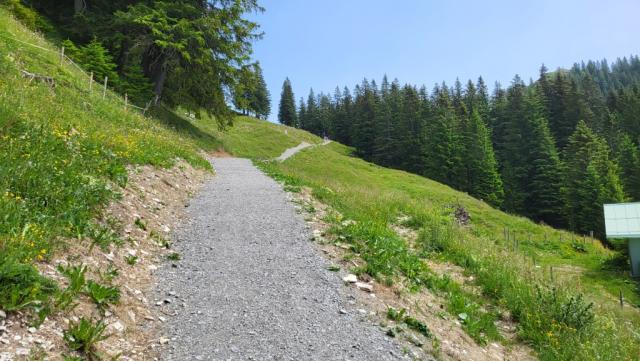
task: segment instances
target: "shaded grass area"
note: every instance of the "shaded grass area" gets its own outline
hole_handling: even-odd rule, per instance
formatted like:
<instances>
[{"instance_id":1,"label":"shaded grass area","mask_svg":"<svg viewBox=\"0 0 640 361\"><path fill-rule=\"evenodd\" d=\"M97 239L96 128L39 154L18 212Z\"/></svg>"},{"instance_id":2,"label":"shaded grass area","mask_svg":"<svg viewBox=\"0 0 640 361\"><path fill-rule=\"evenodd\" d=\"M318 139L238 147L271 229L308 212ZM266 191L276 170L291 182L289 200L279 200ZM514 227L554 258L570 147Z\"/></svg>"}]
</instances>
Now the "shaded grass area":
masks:
<instances>
[{"instance_id":1,"label":"shaded grass area","mask_svg":"<svg viewBox=\"0 0 640 361\"><path fill-rule=\"evenodd\" d=\"M505 214L480 201L431 180L403 172L383 168L349 156L350 150L339 143L304 151L283 163L272 162L261 165L266 171L284 180L294 179L296 184L310 185L319 200L330 205L349 219L354 219L362 229L356 232L339 225L335 232L348 240L351 232L350 243L367 263L363 271L384 282L399 276L417 280L416 284L447 293L448 311L464 313L478 326L463 325L470 335L481 334L486 337L494 320L490 313L473 314L475 307L493 304L509 310L518 323L518 335L537 350L541 360L599 359L614 360L635 359L640 351L639 337L635 330L640 323L637 308L628 306L620 310L616 297L621 290L629 300L638 300L636 282L624 274L619 252L604 248L599 242L536 224L524 218ZM423 259L435 256L444 258L457 264L473 275L486 300L476 299L450 291L424 269ZM413 253L390 233L389 227L400 216L410 217L406 224L419 231L418 252ZM453 212L462 205L471 215L471 225L461 227L454 221ZM470 299L478 306L462 307L469 304Z\"/></svg>"}]
</instances>

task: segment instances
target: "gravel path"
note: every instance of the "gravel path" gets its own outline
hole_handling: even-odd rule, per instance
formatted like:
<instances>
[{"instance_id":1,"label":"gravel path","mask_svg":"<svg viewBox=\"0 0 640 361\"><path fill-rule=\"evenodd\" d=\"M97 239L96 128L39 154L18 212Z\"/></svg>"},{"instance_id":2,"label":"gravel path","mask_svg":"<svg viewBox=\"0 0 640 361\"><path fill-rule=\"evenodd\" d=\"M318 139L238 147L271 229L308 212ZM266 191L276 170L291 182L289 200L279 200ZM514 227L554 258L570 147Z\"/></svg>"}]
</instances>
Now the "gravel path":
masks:
<instances>
[{"instance_id":1,"label":"gravel path","mask_svg":"<svg viewBox=\"0 0 640 361\"><path fill-rule=\"evenodd\" d=\"M298 146L286 149L280 156L275 159L281 162L282 162L287 159L304 149L312 146L311 144L306 142L301 142Z\"/></svg>"},{"instance_id":2,"label":"gravel path","mask_svg":"<svg viewBox=\"0 0 640 361\"><path fill-rule=\"evenodd\" d=\"M162 335L170 340L161 353L164 360L392 360L403 359L400 346L348 303L340 276L328 271L326 262L314 249L310 241L310 232L280 186L255 168L248 159L220 158L212 161L218 174L209 181L187 210L190 222L177 232L175 246L184 258L173 267L168 264L159 270L158 300L167 300L161 307L164 313L173 315L163 325Z\"/></svg>"}]
</instances>

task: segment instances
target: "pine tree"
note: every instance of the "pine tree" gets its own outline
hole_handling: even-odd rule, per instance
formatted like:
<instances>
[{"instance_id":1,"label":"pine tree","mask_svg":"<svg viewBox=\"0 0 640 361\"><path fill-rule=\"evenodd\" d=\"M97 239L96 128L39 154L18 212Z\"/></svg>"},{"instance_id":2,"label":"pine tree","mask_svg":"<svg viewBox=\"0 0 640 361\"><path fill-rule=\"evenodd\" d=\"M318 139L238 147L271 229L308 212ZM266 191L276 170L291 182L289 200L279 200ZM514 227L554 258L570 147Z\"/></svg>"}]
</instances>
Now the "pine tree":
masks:
<instances>
[{"instance_id":1,"label":"pine tree","mask_svg":"<svg viewBox=\"0 0 640 361\"><path fill-rule=\"evenodd\" d=\"M250 107L258 118L266 119L271 112L271 97L264 79L262 70L259 64L254 64L255 86L252 93L249 105ZM295 106L294 104L293 114L295 115Z\"/></svg>"},{"instance_id":2,"label":"pine tree","mask_svg":"<svg viewBox=\"0 0 640 361\"><path fill-rule=\"evenodd\" d=\"M617 158L620 169L621 179L627 196L634 201L640 201L640 151L628 135L624 135L618 148L618 156Z\"/></svg>"},{"instance_id":3,"label":"pine tree","mask_svg":"<svg viewBox=\"0 0 640 361\"><path fill-rule=\"evenodd\" d=\"M378 100L376 95L377 91L374 84L364 79L361 87L356 87L356 96L354 106L354 118L352 136L353 144L357 150L357 153L365 159L370 160L373 154L373 148L375 136L375 119Z\"/></svg>"},{"instance_id":4,"label":"pine tree","mask_svg":"<svg viewBox=\"0 0 640 361\"><path fill-rule=\"evenodd\" d=\"M604 237L604 223L602 215L602 204L619 202L624 200L624 194L615 163L609 159L610 150L604 139L596 135L584 122L580 120L575 131L569 138L565 152L566 166L565 195L567 207L567 213L570 228L574 231L586 234L593 230L598 237Z\"/></svg>"},{"instance_id":5,"label":"pine tree","mask_svg":"<svg viewBox=\"0 0 640 361\"><path fill-rule=\"evenodd\" d=\"M303 98L301 97L299 101L299 108L298 106L299 111L297 115L297 121L295 126L298 128L302 129L306 129L306 125L308 121L306 111L307 107L305 102Z\"/></svg>"},{"instance_id":6,"label":"pine tree","mask_svg":"<svg viewBox=\"0 0 640 361\"><path fill-rule=\"evenodd\" d=\"M560 226L564 224L561 190L561 163L546 121L541 100L536 89L532 88L527 89L519 77L516 77L508 92L507 99L504 137L502 174L505 185L505 205L507 209L556 226Z\"/></svg>"},{"instance_id":7,"label":"pine tree","mask_svg":"<svg viewBox=\"0 0 640 361\"><path fill-rule=\"evenodd\" d=\"M279 123L290 126L294 126L297 124L296 115L296 110L294 96L290 80L286 78L283 84L282 89L280 102L278 116Z\"/></svg>"},{"instance_id":8,"label":"pine tree","mask_svg":"<svg viewBox=\"0 0 640 361\"><path fill-rule=\"evenodd\" d=\"M473 196L484 200L490 204L499 207L503 201L504 193L502 181L498 171L498 165L495 157L491 140L490 133L482 119L478 110L476 109L471 114L468 124L467 136L465 138L465 155L464 160L467 171L468 178L471 180L468 191Z\"/></svg>"},{"instance_id":9,"label":"pine tree","mask_svg":"<svg viewBox=\"0 0 640 361\"><path fill-rule=\"evenodd\" d=\"M455 180L455 176L454 169L457 168L455 153L455 133L454 126L457 122L455 111L453 107L448 89L444 85L442 88L436 87L433 92L434 100L433 99L434 113L432 118L427 126L427 131L429 136L426 142L427 156L424 173L428 177L447 184L453 184Z\"/></svg>"}]
</instances>

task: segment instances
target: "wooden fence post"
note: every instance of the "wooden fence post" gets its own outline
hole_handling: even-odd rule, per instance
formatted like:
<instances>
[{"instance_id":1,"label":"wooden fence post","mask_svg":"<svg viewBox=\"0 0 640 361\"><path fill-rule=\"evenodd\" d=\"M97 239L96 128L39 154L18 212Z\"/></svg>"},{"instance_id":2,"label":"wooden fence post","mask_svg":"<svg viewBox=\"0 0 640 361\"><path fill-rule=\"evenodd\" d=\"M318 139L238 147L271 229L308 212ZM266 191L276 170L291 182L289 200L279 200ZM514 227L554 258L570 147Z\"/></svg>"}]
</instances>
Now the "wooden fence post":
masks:
<instances>
[{"instance_id":1,"label":"wooden fence post","mask_svg":"<svg viewBox=\"0 0 640 361\"><path fill-rule=\"evenodd\" d=\"M128 101L128 97L127 93L125 93L124 98L124 109L125 113L127 111Z\"/></svg>"},{"instance_id":2,"label":"wooden fence post","mask_svg":"<svg viewBox=\"0 0 640 361\"><path fill-rule=\"evenodd\" d=\"M105 99L106 95L108 81L108 77L106 75L104 81L103 95L103 99Z\"/></svg>"},{"instance_id":3,"label":"wooden fence post","mask_svg":"<svg viewBox=\"0 0 640 361\"><path fill-rule=\"evenodd\" d=\"M620 306L622 309L624 304L623 299L623 294L621 288L619 292L619 298Z\"/></svg>"},{"instance_id":4,"label":"wooden fence post","mask_svg":"<svg viewBox=\"0 0 640 361\"><path fill-rule=\"evenodd\" d=\"M94 76L93 72L90 73L89 87L90 93L92 90L92 86L94 78Z\"/></svg>"}]
</instances>

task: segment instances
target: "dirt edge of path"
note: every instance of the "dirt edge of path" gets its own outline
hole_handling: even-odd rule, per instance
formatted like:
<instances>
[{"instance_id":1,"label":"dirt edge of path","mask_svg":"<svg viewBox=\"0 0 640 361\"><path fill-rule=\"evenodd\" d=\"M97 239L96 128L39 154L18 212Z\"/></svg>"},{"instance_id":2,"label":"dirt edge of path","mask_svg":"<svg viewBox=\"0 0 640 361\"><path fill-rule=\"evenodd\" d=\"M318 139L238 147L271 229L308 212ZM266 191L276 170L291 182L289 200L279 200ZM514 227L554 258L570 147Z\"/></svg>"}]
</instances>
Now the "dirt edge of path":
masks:
<instances>
[{"instance_id":1,"label":"dirt edge of path","mask_svg":"<svg viewBox=\"0 0 640 361\"><path fill-rule=\"evenodd\" d=\"M528 346L517 342L516 325L509 320L500 320L497 326L508 341L504 344L491 342L484 346L479 345L464 331L460 322L444 311L446 300L426 289L416 293L409 292L399 283L389 286L378 283L373 280L365 280L373 287L371 292L359 289L355 283L345 283L345 287L357 306L369 314L372 321L383 326L393 326L394 322L387 319L387 311L389 307L407 310L408 314L425 323L429 328L435 337L427 339L411 331L395 336L402 339L407 347L407 353L417 358L416 347L439 360L473 361L488 360L494 361L503 360L536 360L534 353ZM341 216L337 212L314 198L310 188L302 187L299 193L288 193L291 201L297 204L297 211L303 214L314 235L313 241L318 252L340 269L340 276L347 275L350 268L361 266L364 262L357 255L349 254L347 246L330 239L328 232L331 225L324 220L330 214ZM467 283L468 277L463 276L463 270L459 267L430 260L428 265L438 273L446 273L467 287L472 287ZM396 229L400 236L412 238L408 229Z\"/></svg>"},{"instance_id":2,"label":"dirt edge of path","mask_svg":"<svg viewBox=\"0 0 640 361\"><path fill-rule=\"evenodd\" d=\"M194 168L184 161L178 159L171 169L160 169L149 166L129 167L129 179L127 187L119 190L123 197L107 206L100 221L114 229L124 242L121 246L112 246L107 250L90 246L90 240L65 240L65 249L58 252L51 261L39 264L38 268L42 274L57 281L62 289L68 282L55 268L60 265L85 265L89 268L85 278L107 285L112 285L120 289L120 301L101 312L89 298L83 295L74 301L78 304L71 310L64 312L56 312L48 316L39 328L31 327L28 316L22 312L10 313L6 319L0 319L0 360L63 360L65 355L83 356L70 351L63 338L63 331L82 317L105 322L107 339L98 343L95 351L106 359L131 360L152 360L156 358L155 350L161 341L156 334L157 327L164 319L151 303L149 294L155 282L154 274L160 263L167 261L167 256L173 252L167 243L173 230L183 220L184 210L190 197L198 191L204 182L212 173ZM119 274L110 282L105 280L106 274L114 269Z\"/></svg>"}]
</instances>

